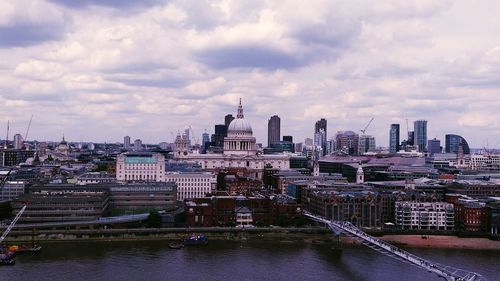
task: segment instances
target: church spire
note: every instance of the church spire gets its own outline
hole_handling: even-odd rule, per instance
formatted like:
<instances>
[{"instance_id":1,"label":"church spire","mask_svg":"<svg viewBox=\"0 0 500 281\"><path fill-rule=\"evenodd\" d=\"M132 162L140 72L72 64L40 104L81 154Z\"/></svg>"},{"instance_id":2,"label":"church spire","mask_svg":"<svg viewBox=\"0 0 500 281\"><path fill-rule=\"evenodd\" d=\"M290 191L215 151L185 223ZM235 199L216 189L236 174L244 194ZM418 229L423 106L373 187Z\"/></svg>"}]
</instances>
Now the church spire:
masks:
<instances>
[{"instance_id":1,"label":"church spire","mask_svg":"<svg viewBox=\"0 0 500 281\"><path fill-rule=\"evenodd\" d=\"M241 99L240 97L239 104L237 112L237 118L241 119L244 118L242 105L241 100Z\"/></svg>"}]
</instances>

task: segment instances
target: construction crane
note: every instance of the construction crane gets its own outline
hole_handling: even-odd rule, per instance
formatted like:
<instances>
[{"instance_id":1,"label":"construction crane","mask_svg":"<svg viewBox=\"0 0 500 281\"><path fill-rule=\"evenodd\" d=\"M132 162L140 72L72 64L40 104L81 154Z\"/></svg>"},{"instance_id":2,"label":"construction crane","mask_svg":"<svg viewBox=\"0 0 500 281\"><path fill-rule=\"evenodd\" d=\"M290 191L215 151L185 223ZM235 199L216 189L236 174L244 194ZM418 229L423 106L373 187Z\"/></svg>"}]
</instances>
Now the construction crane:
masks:
<instances>
[{"instance_id":1,"label":"construction crane","mask_svg":"<svg viewBox=\"0 0 500 281\"><path fill-rule=\"evenodd\" d=\"M24 141L27 141L28 139L28 135L31 125L33 117L33 115L31 115L31 117L29 121L27 129L25 134Z\"/></svg>"},{"instance_id":2,"label":"construction crane","mask_svg":"<svg viewBox=\"0 0 500 281\"><path fill-rule=\"evenodd\" d=\"M5 231L4 232L0 238L0 242L1 244L12 229L19 219L23 213L26 209L27 208L27 204L25 204L17 214L16 216Z\"/></svg>"},{"instance_id":3,"label":"construction crane","mask_svg":"<svg viewBox=\"0 0 500 281\"><path fill-rule=\"evenodd\" d=\"M27 203L25 203L21 209L16 215L12 222L9 225L0 238L0 242L1 244L12 229L19 219L26 209L27 207ZM13 169L10 169L0 183L0 190L3 189L4 186L7 181L8 176L9 176Z\"/></svg>"},{"instance_id":4,"label":"construction crane","mask_svg":"<svg viewBox=\"0 0 500 281\"><path fill-rule=\"evenodd\" d=\"M188 126L188 127L191 133L193 140L194 138L195 144L197 147L199 144L199 138L195 137L195 135L191 125Z\"/></svg>"},{"instance_id":5,"label":"construction crane","mask_svg":"<svg viewBox=\"0 0 500 281\"><path fill-rule=\"evenodd\" d=\"M13 170L12 168L11 168L4 177L0 182L0 191L2 190L4 186L7 181L10 174Z\"/></svg>"},{"instance_id":6,"label":"construction crane","mask_svg":"<svg viewBox=\"0 0 500 281\"><path fill-rule=\"evenodd\" d=\"M406 117L406 124L407 132L407 136L409 136L409 129L408 120Z\"/></svg>"},{"instance_id":7,"label":"construction crane","mask_svg":"<svg viewBox=\"0 0 500 281\"><path fill-rule=\"evenodd\" d=\"M8 147L9 132L10 126L10 120L8 120L7 126L7 130L5 142L4 148L7 149Z\"/></svg>"},{"instance_id":8,"label":"construction crane","mask_svg":"<svg viewBox=\"0 0 500 281\"><path fill-rule=\"evenodd\" d=\"M374 117L372 117L365 127L363 127L365 128L359 131L364 135L366 131L374 119Z\"/></svg>"}]
</instances>

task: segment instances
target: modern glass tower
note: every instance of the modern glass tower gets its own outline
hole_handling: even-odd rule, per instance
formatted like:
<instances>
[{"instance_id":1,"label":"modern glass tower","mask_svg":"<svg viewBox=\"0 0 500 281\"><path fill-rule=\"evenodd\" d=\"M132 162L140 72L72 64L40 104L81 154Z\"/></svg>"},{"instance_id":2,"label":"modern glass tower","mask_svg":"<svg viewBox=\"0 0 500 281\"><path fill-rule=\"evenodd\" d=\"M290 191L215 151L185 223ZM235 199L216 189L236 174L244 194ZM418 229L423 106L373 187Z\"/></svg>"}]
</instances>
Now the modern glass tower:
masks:
<instances>
[{"instance_id":1,"label":"modern glass tower","mask_svg":"<svg viewBox=\"0 0 500 281\"><path fill-rule=\"evenodd\" d=\"M269 119L268 124L268 147L271 147L271 144L276 143L280 141L280 120L279 116L275 115Z\"/></svg>"},{"instance_id":2,"label":"modern glass tower","mask_svg":"<svg viewBox=\"0 0 500 281\"><path fill-rule=\"evenodd\" d=\"M459 146L462 145L464 155L465 154L470 154L470 149L468 144L466 140L462 137L458 135L452 134L448 134L446 135L445 136L445 152L448 153L458 153L459 151Z\"/></svg>"},{"instance_id":3,"label":"modern glass tower","mask_svg":"<svg viewBox=\"0 0 500 281\"><path fill-rule=\"evenodd\" d=\"M400 124L391 124L390 129L389 143L390 153L397 153L400 149Z\"/></svg>"},{"instance_id":4,"label":"modern glass tower","mask_svg":"<svg viewBox=\"0 0 500 281\"><path fill-rule=\"evenodd\" d=\"M418 146L418 152L422 152L426 150L427 142L427 121L425 120L418 120L414 122L414 145Z\"/></svg>"},{"instance_id":5,"label":"modern glass tower","mask_svg":"<svg viewBox=\"0 0 500 281\"><path fill-rule=\"evenodd\" d=\"M327 120L323 118L322 118L315 123L315 132L314 130L315 135L317 134L321 134L321 145L323 153L323 156L326 155L327 147Z\"/></svg>"}]
</instances>

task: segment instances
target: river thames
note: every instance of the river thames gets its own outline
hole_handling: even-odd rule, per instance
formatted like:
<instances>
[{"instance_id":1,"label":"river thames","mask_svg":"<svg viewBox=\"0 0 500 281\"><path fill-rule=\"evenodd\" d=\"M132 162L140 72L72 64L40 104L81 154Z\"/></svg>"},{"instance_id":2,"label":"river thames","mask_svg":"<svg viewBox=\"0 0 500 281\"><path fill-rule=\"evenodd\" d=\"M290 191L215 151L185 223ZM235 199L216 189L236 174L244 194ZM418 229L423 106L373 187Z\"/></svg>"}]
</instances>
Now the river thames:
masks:
<instances>
[{"instance_id":1,"label":"river thames","mask_svg":"<svg viewBox=\"0 0 500 281\"><path fill-rule=\"evenodd\" d=\"M147 242L89 242L73 244L63 243L45 244L41 252L35 255L27 254L17 256L15 266L4 266L0 268L0 280L12 281L41 280L118 280L122 281L133 280L356 280L442 280L433 274L382 255L368 248L353 246L346 247L341 255L335 255L327 245L316 245L297 243L263 242L212 242L208 245L174 250L168 248L168 243L164 241L149 241ZM477 272L490 280L500 280L498 268L500 268L500 251L483 251L448 249L407 249L411 252L433 261Z\"/></svg>"}]
</instances>

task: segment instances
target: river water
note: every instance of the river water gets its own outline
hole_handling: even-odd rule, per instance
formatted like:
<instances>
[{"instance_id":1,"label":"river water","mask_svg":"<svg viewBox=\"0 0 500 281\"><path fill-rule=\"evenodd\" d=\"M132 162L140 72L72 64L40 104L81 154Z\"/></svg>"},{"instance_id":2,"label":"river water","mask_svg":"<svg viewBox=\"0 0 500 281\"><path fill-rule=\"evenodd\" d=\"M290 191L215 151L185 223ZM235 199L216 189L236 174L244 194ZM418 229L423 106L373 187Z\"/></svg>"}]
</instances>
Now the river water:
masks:
<instances>
[{"instance_id":1,"label":"river water","mask_svg":"<svg viewBox=\"0 0 500 281\"><path fill-rule=\"evenodd\" d=\"M150 241L146 242L89 242L73 244L65 243L46 244L40 253L34 255L28 254L18 255L15 266L0 266L0 280L12 281L41 280L115 280L119 281L138 280L295 280L423 280L441 280L434 275L420 269L385 256L367 248L352 246L345 248L341 255L335 255L327 245L315 245L298 243L272 242L211 242L205 246L198 246L175 250L168 248L168 243L164 241ZM490 280L500 280L500 251L478 251L450 249L407 249L411 252L433 261L478 272Z\"/></svg>"}]
</instances>

